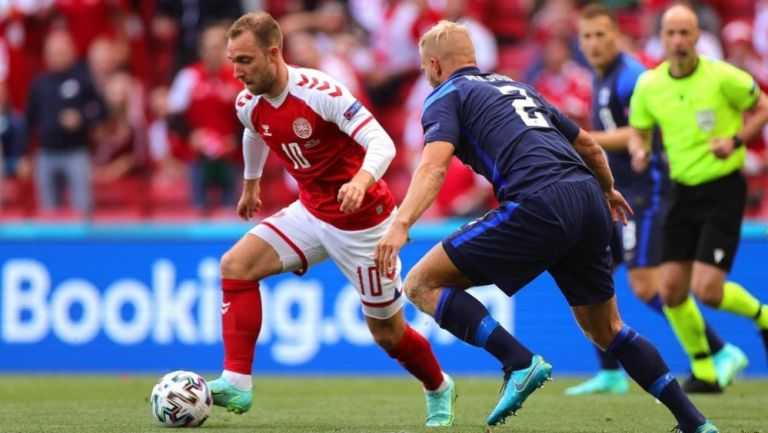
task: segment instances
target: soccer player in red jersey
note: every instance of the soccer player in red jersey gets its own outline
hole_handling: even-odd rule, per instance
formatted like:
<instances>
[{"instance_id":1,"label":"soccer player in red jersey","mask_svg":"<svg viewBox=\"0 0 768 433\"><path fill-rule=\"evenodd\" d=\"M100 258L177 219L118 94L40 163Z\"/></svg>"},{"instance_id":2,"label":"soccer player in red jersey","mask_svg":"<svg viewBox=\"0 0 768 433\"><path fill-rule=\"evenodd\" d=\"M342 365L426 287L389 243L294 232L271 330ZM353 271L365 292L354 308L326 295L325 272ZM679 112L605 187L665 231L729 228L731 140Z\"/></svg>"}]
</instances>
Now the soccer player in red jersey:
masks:
<instances>
[{"instance_id":1,"label":"soccer player in red jersey","mask_svg":"<svg viewBox=\"0 0 768 433\"><path fill-rule=\"evenodd\" d=\"M390 225L395 207L393 196L381 177L395 154L394 143L369 111L340 83L318 70L286 66L282 56L282 35L278 23L265 12L242 15L229 29L227 55L234 65L235 76L247 87L236 98L237 115L245 127L243 146L245 164L244 190L236 211L246 221L261 207L259 182L268 151L273 150L299 185L299 200L254 226L221 259L223 300L222 320L225 355L223 376L210 382L215 404L237 413L247 412L252 402L251 374L255 345L262 322L259 282L268 276L284 272L304 273L311 266L329 258L333 260L359 294L368 327L376 343L423 384L427 402L427 426L444 426L453 424L454 385L450 377L443 372L427 340L407 325L404 319L400 264L389 274L380 274L372 257L376 243Z\"/></svg>"}]
</instances>

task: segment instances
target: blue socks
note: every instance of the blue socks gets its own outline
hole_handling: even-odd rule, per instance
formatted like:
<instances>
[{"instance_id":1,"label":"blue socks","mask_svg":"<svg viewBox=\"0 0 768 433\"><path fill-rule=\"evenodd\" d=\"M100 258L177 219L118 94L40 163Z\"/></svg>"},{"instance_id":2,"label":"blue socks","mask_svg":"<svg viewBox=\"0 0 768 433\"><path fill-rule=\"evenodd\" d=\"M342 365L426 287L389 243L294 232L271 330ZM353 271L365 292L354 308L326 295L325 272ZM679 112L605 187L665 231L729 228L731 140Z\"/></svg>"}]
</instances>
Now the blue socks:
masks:
<instances>
[{"instance_id":1,"label":"blue socks","mask_svg":"<svg viewBox=\"0 0 768 433\"><path fill-rule=\"evenodd\" d=\"M597 353L600 364L600 370L620 370L621 366L618 360L613 356L603 351L596 345L594 345Z\"/></svg>"},{"instance_id":2,"label":"blue socks","mask_svg":"<svg viewBox=\"0 0 768 433\"><path fill-rule=\"evenodd\" d=\"M615 337L606 351L620 361L627 373L644 389L668 407L677 420L683 431L693 431L706 420L685 394L656 349L653 345L629 327L625 325Z\"/></svg>"},{"instance_id":3,"label":"blue socks","mask_svg":"<svg viewBox=\"0 0 768 433\"><path fill-rule=\"evenodd\" d=\"M500 361L505 370L520 370L529 366L533 355L520 341L516 339L493 319L484 305L471 295L462 290L450 288L444 288L435 311L434 317L439 326L465 342L474 346L483 348Z\"/></svg>"},{"instance_id":4,"label":"blue socks","mask_svg":"<svg viewBox=\"0 0 768 433\"><path fill-rule=\"evenodd\" d=\"M710 353L714 354L719 352L723 348L724 343L716 332L705 322L705 333L710 349ZM618 370L620 367L620 363L613 356L602 351L599 347L595 346L598 356L600 364L600 368L603 370ZM647 306L659 314L664 317L663 306L663 302L658 292L655 296L646 302ZM768 340L766 343L766 347L768 347Z\"/></svg>"}]
</instances>

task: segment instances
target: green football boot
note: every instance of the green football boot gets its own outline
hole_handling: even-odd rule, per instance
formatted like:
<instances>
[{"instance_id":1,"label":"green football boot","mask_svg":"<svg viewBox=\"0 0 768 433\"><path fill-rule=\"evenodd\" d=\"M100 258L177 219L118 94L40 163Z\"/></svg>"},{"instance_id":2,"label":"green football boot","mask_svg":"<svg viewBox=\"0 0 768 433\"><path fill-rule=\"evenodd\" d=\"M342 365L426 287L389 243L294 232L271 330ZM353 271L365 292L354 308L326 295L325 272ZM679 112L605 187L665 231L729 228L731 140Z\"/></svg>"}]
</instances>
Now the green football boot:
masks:
<instances>
[{"instance_id":1,"label":"green football boot","mask_svg":"<svg viewBox=\"0 0 768 433\"><path fill-rule=\"evenodd\" d=\"M214 405L225 407L230 412L237 414L241 414L247 411L251 408L253 397L253 391L241 391L234 387L229 381L222 377L207 382L212 394Z\"/></svg>"},{"instance_id":2,"label":"green football boot","mask_svg":"<svg viewBox=\"0 0 768 433\"><path fill-rule=\"evenodd\" d=\"M727 342L720 351L713 355L713 359L717 373L718 383L721 388L725 388L731 384L735 376L746 368L749 363L748 359L741 349Z\"/></svg>"},{"instance_id":3,"label":"green football boot","mask_svg":"<svg viewBox=\"0 0 768 433\"><path fill-rule=\"evenodd\" d=\"M570 387L565 390L565 395L569 396L593 394L615 394L619 395L628 393L629 385L627 378L621 370L600 370L595 376L584 382L576 386Z\"/></svg>"},{"instance_id":4,"label":"green football boot","mask_svg":"<svg viewBox=\"0 0 768 433\"><path fill-rule=\"evenodd\" d=\"M436 427L449 426L453 425L454 419L454 403L458 396L456 392L455 385L451 377L444 373L444 376L448 383L448 387L444 390L439 392L425 392L427 408L427 418L425 424L428 427Z\"/></svg>"},{"instance_id":5,"label":"green football boot","mask_svg":"<svg viewBox=\"0 0 768 433\"><path fill-rule=\"evenodd\" d=\"M521 408L523 403L533 391L543 386L546 381L551 379L552 366L548 363L539 355L533 355L531 365L524 369L513 371L505 371L504 380L500 394L501 394L499 401L487 419L487 424L493 426L503 422L510 415L515 414L516 411Z\"/></svg>"}]
</instances>

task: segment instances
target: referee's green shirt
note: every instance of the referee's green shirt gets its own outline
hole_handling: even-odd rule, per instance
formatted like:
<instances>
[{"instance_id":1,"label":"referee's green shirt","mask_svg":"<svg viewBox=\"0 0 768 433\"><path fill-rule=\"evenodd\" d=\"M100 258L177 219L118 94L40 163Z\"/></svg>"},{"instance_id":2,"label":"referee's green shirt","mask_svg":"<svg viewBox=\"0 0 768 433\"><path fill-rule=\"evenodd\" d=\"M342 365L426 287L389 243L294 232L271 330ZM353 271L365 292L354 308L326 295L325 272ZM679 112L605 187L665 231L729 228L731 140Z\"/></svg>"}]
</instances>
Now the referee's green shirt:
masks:
<instances>
[{"instance_id":1,"label":"referee's green shirt","mask_svg":"<svg viewBox=\"0 0 768 433\"><path fill-rule=\"evenodd\" d=\"M630 102L630 125L638 129L649 130L656 124L660 127L670 166L670 176L674 181L691 186L696 185L722 177L743 167L746 151L743 147L736 150L726 160L718 159L710 149L710 140L717 137L729 138L736 134L743 126L743 112L755 104L761 92L755 81L748 73L725 62L699 56L696 68L692 74L682 78L673 78L669 73L669 63L665 62L640 76Z\"/></svg>"}]
</instances>

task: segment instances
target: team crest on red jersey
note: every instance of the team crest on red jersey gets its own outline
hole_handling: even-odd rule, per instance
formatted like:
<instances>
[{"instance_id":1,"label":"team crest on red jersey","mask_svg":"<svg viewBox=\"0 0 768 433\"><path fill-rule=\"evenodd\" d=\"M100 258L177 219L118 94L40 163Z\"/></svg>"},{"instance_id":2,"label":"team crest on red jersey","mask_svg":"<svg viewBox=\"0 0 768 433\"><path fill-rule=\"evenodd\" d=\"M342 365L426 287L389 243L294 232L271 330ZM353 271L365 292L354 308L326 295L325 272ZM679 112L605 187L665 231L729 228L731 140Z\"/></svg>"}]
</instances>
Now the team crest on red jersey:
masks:
<instances>
[{"instance_id":1,"label":"team crest on red jersey","mask_svg":"<svg viewBox=\"0 0 768 433\"><path fill-rule=\"evenodd\" d=\"M312 133L312 129L310 124L308 120L304 118L299 117L294 120L292 127L294 132L299 138L306 139L310 137Z\"/></svg>"}]
</instances>

